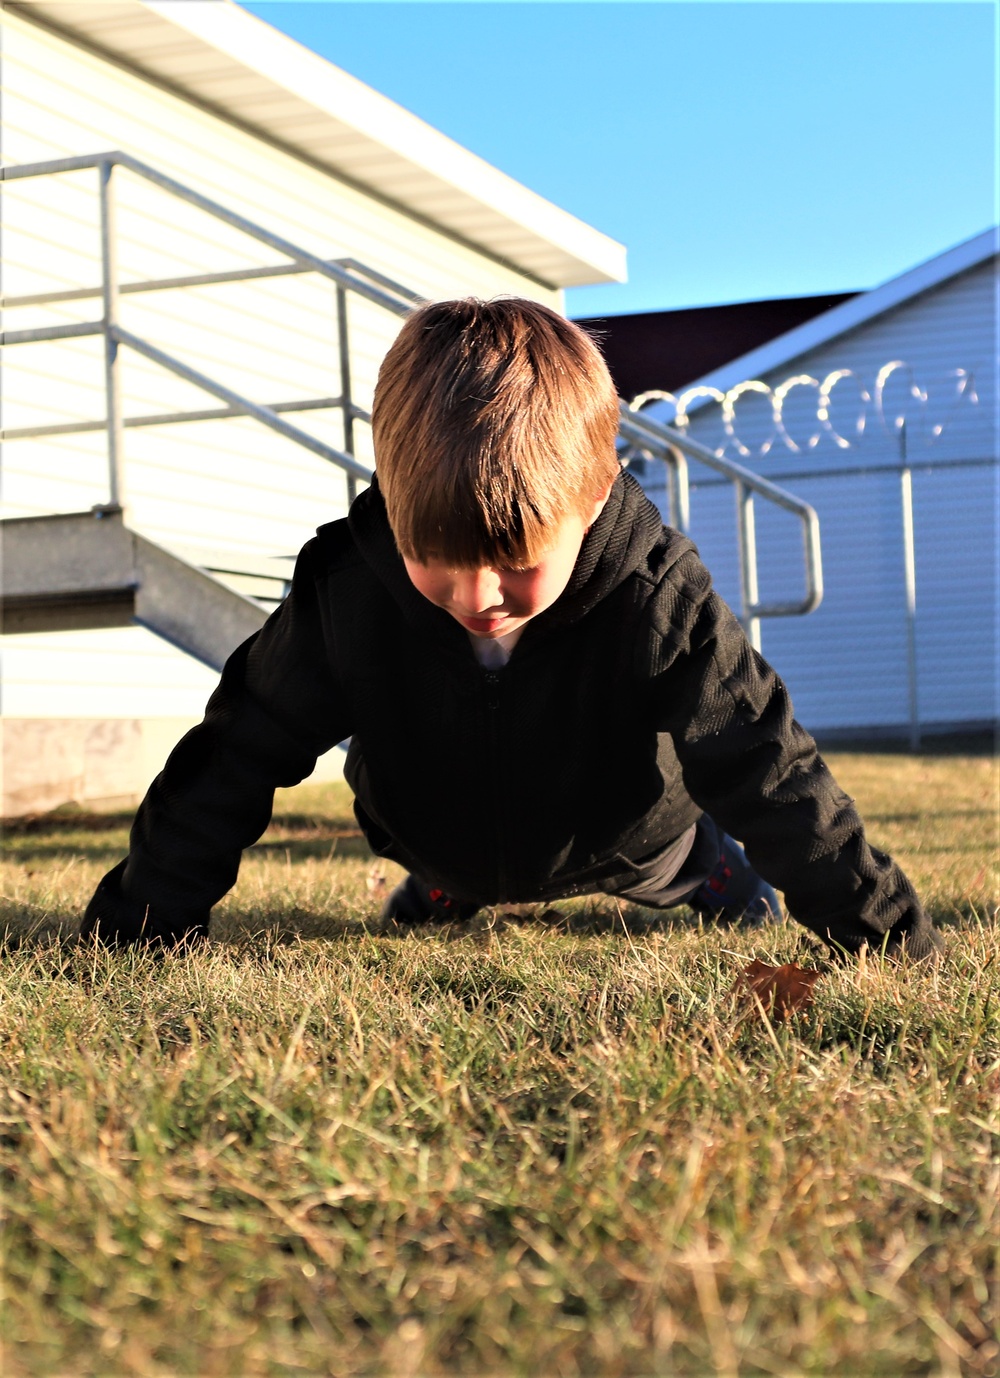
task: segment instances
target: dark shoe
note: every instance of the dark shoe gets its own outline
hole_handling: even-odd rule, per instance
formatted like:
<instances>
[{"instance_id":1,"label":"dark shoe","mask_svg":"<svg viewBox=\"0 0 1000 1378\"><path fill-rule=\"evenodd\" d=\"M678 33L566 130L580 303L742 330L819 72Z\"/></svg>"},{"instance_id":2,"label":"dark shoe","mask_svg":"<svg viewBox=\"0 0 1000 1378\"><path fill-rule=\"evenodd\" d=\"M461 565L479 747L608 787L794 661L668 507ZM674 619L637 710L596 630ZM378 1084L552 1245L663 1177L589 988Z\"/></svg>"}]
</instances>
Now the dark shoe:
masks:
<instances>
[{"instance_id":1,"label":"dark shoe","mask_svg":"<svg viewBox=\"0 0 1000 1378\"><path fill-rule=\"evenodd\" d=\"M419 880L411 874L390 893L382 909L380 917L384 920L392 920L401 925L412 925L433 922L442 923L468 920L482 907L474 902L462 902L453 898L440 889Z\"/></svg>"},{"instance_id":2,"label":"dark shoe","mask_svg":"<svg viewBox=\"0 0 1000 1378\"><path fill-rule=\"evenodd\" d=\"M728 835L720 833L720 856L709 876L686 901L696 912L720 926L737 926L755 928L780 920L782 912L777 893L751 867L741 847Z\"/></svg>"}]
</instances>

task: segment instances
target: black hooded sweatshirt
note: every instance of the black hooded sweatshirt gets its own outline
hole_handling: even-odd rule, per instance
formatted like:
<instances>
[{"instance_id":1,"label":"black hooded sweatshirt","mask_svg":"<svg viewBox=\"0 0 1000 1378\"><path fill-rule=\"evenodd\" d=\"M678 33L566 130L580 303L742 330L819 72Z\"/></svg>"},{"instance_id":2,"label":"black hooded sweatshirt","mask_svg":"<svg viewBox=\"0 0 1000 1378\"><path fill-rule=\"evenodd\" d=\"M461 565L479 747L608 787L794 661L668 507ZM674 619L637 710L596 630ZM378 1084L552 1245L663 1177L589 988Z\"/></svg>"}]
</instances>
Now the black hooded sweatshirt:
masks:
<instances>
[{"instance_id":1,"label":"black hooded sweatshirt","mask_svg":"<svg viewBox=\"0 0 1000 1378\"><path fill-rule=\"evenodd\" d=\"M851 952L866 943L925 956L937 941L908 880L890 858L867 845L860 818L797 721L782 681L749 644L688 539L664 525L637 483L623 474L585 540L567 588L553 605L526 624L505 668L484 672L461 625L413 588L395 545L377 481L354 502L348 518L322 527L299 555L290 594L261 630L232 653L201 723L179 742L136 813L129 856L102 881L84 920L111 941L205 931L210 909L235 882L242 850L259 838L269 820L275 787L295 784L311 772L317 755L350 736L346 776L355 793L357 817L373 849L463 900L493 903L542 901L634 882L637 864L676 839L705 811L743 844L756 871L783 892L791 914L823 938Z\"/></svg>"}]
</instances>

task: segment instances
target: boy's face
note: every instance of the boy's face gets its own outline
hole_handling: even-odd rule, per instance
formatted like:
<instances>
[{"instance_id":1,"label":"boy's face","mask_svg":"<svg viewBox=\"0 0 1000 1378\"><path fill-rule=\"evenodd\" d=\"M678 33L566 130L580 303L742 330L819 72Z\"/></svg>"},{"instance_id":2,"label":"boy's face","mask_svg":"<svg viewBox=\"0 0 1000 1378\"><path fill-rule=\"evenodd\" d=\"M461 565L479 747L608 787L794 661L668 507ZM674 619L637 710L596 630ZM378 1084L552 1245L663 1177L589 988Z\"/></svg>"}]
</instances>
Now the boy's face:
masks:
<instances>
[{"instance_id":1,"label":"boy's face","mask_svg":"<svg viewBox=\"0 0 1000 1378\"><path fill-rule=\"evenodd\" d=\"M406 570L413 585L430 601L450 614L472 635L487 639L494 639L511 633L554 604L569 582L586 532L603 507L608 495L603 492L588 519L576 515L568 516L555 531L552 543L538 563L530 568L485 567L477 568L457 568L431 555L421 562L404 559Z\"/></svg>"}]
</instances>

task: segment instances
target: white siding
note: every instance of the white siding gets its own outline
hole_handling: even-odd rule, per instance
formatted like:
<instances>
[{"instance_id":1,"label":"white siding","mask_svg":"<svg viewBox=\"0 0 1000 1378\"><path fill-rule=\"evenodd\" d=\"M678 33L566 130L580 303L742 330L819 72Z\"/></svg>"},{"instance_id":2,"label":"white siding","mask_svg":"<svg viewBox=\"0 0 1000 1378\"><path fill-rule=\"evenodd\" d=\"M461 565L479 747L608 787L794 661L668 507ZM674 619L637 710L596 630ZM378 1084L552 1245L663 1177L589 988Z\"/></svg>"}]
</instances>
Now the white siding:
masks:
<instances>
[{"instance_id":1,"label":"white siding","mask_svg":"<svg viewBox=\"0 0 1000 1378\"><path fill-rule=\"evenodd\" d=\"M3 140L7 162L20 163L121 148L322 257L354 256L430 298L516 291L558 304L560 296L214 117L46 33L8 16L4 23ZM317 509L335 517L344 509L344 476L322 460L248 423L212 422L127 433L127 491L134 523L153 538L189 546L203 539L229 548L271 553L295 550L315 527ZM339 394L333 288L311 276L122 297L122 325L257 401L270 402ZM4 290L10 296L100 283L96 173L89 171L5 187ZM280 255L119 169L119 269L122 282L280 262ZM100 417L103 411L100 343L89 339L8 350L4 425L9 428ZM100 436L10 442L5 462L7 512L21 514L79 508L106 497ZM126 416L216 405L205 394L125 350L124 384ZM355 398L369 406L376 369L399 324L398 319L358 299L351 299L351 331ZM93 300L23 309L8 317L9 329L97 317L100 303ZM289 418L335 445L342 439L338 413L311 413Z\"/></svg>"},{"instance_id":2,"label":"white siding","mask_svg":"<svg viewBox=\"0 0 1000 1378\"><path fill-rule=\"evenodd\" d=\"M762 649L789 684L799 716L811 729L902 728L909 717L900 476L902 449L894 418L906 416L906 454L913 471L917 606L918 715L925 726L992 721L998 716L997 385L996 260L971 269L763 377L772 388L800 373L822 380L835 369L852 369L869 395L863 435L853 434L859 412L857 383L847 378L832 395L831 424L852 442L840 448L816 421L815 390L804 386L791 392L784 414L786 428L801 450L795 454L774 429L769 399L749 392L736 405L734 428L748 455L726 434L717 404L693 413L690 435L779 483L814 506L820 517L826 591L820 610L807 617L763 622ZM736 605L739 599L732 492L695 467L691 530L725 597ZM769 599L793 598L802 589L798 529L792 518L757 504L762 597ZM880 368L897 359L911 365L912 377L898 369L885 390L886 428L875 411L875 380ZM978 402L957 397L956 369L973 374ZM909 392L913 381L926 396L924 403Z\"/></svg>"},{"instance_id":3,"label":"white siding","mask_svg":"<svg viewBox=\"0 0 1000 1378\"><path fill-rule=\"evenodd\" d=\"M219 676L191 657L182 654L144 628L137 626L93 631L46 633L3 638L3 716L13 718L157 718L177 716L197 722Z\"/></svg>"},{"instance_id":4,"label":"white siding","mask_svg":"<svg viewBox=\"0 0 1000 1378\"><path fill-rule=\"evenodd\" d=\"M354 257L430 299L515 292L561 308L561 295L163 90L11 14L3 21L2 132L5 161L15 164L121 149L321 257ZM130 524L168 547L274 555L294 553L320 523L344 515L346 490L342 471L246 419L125 430L125 482ZM122 325L220 381L262 403L340 394L333 285L305 276L122 297ZM215 677L138 627L127 631L6 637L7 715L18 718L197 717ZM96 171L4 185L4 291L9 296L99 285L101 275ZM119 168L119 275L123 282L278 263L281 256ZM104 411L102 344L90 339L16 346L6 351L2 398L6 429L102 418ZM7 441L4 457L4 511L9 516L80 510L108 499L105 437L99 433ZM123 384L125 417L219 405L204 393L124 349ZM355 297L349 305L354 399L369 408L378 364L399 327L399 319ZM102 308L98 298L8 311L7 330L98 319ZM309 412L287 419L336 446L343 444L339 412ZM360 455L371 459L366 427L357 427Z\"/></svg>"},{"instance_id":5,"label":"white siding","mask_svg":"<svg viewBox=\"0 0 1000 1378\"><path fill-rule=\"evenodd\" d=\"M834 369L851 369L871 395L879 369L897 359L911 366L913 378L927 395L926 407L907 395L910 378L898 371L885 390L885 411L889 420L903 413L907 419L907 452L912 461L995 457L997 392L996 259L987 261L813 351L800 356L762 379L774 388L795 375L807 374L821 381ZM888 433L877 416L873 401L867 405L864 435L847 449L839 448L815 421L814 390L803 387L794 390L785 409L788 430L802 451L797 454L778 436L765 456L760 448L773 433L769 403L759 395L747 394L736 403L734 429L753 454L752 468L777 480L802 473L899 461L899 437ZM694 413L690 432L714 446L724 444L727 456L750 463L723 429L717 406ZM856 385L848 378L834 391L831 422L849 437L859 412ZM958 401L955 369L973 372L978 403L972 403L970 391ZM819 432L821 440L810 449L807 440ZM943 423L944 431L934 438L934 425Z\"/></svg>"}]
</instances>

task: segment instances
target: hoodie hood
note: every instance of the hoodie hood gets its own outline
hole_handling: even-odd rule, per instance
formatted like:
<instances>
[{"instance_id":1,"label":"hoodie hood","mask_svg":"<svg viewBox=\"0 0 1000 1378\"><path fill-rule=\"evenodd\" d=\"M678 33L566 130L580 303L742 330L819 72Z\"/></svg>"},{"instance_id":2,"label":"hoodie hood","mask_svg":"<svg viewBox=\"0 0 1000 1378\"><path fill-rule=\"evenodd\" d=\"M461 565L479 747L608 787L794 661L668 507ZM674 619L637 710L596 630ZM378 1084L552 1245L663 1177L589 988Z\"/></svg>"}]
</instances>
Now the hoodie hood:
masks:
<instances>
[{"instance_id":1,"label":"hoodie hood","mask_svg":"<svg viewBox=\"0 0 1000 1378\"><path fill-rule=\"evenodd\" d=\"M606 504L585 537L569 583L555 603L529 622L524 635L540 633L577 622L632 574L647 566L649 555L664 535L660 514L632 476L622 473L615 479ZM352 504L348 517L349 527L360 554L399 605L408 621L416 622L430 632L467 642L467 635L454 618L422 596L411 583L395 543L376 476L370 485Z\"/></svg>"}]
</instances>

